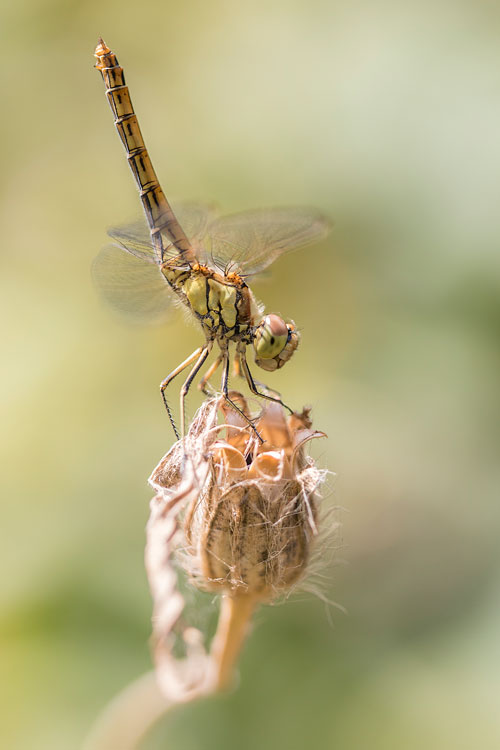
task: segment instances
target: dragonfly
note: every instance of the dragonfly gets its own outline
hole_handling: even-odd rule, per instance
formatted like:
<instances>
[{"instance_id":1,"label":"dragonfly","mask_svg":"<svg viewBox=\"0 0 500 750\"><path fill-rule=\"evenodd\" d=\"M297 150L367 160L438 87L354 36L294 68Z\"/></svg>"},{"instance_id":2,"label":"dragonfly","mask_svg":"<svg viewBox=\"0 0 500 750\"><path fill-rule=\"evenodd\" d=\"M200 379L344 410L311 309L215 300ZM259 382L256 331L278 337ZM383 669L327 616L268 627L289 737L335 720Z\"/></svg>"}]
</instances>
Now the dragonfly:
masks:
<instances>
[{"instance_id":1,"label":"dragonfly","mask_svg":"<svg viewBox=\"0 0 500 750\"><path fill-rule=\"evenodd\" d=\"M94 261L93 274L98 288L111 304L126 312L132 310L152 317L166 310L176 298L200 324L205 341L160 383L160 392L177 440L185 435L185 399L192 384L215 346L218 356L202 377L198 387L205 393L209 379L222 367L221 391L226 401L253 425L250 419L231 398L228 384L231 356L235 373L245 378L251 392L258 397L276 401L289 410L277 393L253 378L246 357L247 347L253 346L256 365L269 372L279 369L290 360L299 343L300 336L294 322L274 313L266 314L247 284L247 280L265 269L282 255L323 238L328 233L329 223L319 212L304 208L281 208L254 210L218 217L209 206L186 204L174 212L161 187L147 151L122 68L115 55L101 38L95 50L96 68L101 72L116 128L126 152L127 159L139 191L146 222L137 222L109 230L112 244L104 248ZM172 380L191 366L180 392L180 435L176 425L165 392ZM229 350L234 343L234 356Z\"/></svg>"}]
</instances>

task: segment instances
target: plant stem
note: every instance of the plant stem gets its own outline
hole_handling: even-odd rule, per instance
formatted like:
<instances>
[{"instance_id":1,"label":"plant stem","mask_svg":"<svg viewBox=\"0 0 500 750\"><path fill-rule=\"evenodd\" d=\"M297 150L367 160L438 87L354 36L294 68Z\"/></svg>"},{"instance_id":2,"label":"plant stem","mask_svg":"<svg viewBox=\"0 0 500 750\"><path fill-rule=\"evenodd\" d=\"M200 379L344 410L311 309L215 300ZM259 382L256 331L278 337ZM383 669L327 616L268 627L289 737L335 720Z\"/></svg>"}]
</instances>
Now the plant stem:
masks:
<instances>
[{"instance_id":1,"label":"plant stem","mask_svg":"<svg viewBox=\"0 0 500 750\"><path fill-rule=\"evenodd\" d=\"M93 726L83 745L83 750L136 750L142 738L163 714L175 704L167 699L160 691L154 672L149 672L129 685L108 704Z\"/></svg>"},{"instance_id":2,"label":"plant stem","mask_svg":"<svg viewBox=\"0 0 500 750\"><path fill-rule=\"evenodd\" d=\"M247 594L223 595L217 630L212 644L211 655L214 671L214 690L222 690L231 687L236 663L250 626L251 619L258 602L254 596Z\"/></svg>"},{"instance_id":3,"label":"plant stem","mask_svg":"<svg viewBox=\"0 0 500 750\"><path fill-rule=\"evenodd\" d=\"M110 702L93 726L83 745L83 750L137 750L141 741L154 724L169 710L186 701L179 696L179 700L168 700L161 692L154 672L150 672L130 684ZM218 625L210 653L212 678L205 687L189 696L190 701L231 687L237 660L250 626L251 619L258 603L256 597L246 594L238 594L233 596L227 595L222 598Z\"/></svg>"}]
</instances>

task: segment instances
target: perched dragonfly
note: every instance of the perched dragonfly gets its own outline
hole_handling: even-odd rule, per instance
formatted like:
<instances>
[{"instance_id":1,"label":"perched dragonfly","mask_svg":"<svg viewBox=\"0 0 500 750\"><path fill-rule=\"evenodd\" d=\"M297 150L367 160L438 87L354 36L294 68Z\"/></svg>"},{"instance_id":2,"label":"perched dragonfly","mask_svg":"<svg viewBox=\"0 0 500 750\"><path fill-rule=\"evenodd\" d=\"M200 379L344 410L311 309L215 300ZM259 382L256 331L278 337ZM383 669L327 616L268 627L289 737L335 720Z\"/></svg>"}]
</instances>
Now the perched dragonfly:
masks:
<instances>
[{"instance_id":1,"label":"perched dragonfly","mask_svg":"<svg viewBox=\"0 0 500 750\"><path fill-rule=\"evenodd\" d=\"M229 403L248 419L230 397L228 387L230 358L229 343L235 343L234 370L245 378L253 394L285 405L280 399L258 389L267 388L253 379L246 358L246 347L253 344L256 365L268 371L279 369L289 360L299 343L299 334L292 320L286 321L276 314L266 314L245 282L247 278L263 270L283 254L304 246L326 235L329 222L311 209L283 208L250 211L218 218L205 206L181 206L177 218L163 192L146 149L123 72L115 56L101 38L95 50L96 68L101 72L117 130L126 151L128 162L138 187L148 227L139 222L108 231L115 244L104 248L94 262L94 278L103 295L114 305L126 311L134 309L147 315L155 315L169 305L169 296L180 300L200 323L206 341L167 376L159 386L177 440L179 435L164 392L175 377L192 364L191 370L181 389L180 400L181 435L185 429L184 402L190 386L216 343L219 351L217 358L202 378L199 386L204 392L210 378L222 364L222 392Z\"/></svg>"}]
</instances>

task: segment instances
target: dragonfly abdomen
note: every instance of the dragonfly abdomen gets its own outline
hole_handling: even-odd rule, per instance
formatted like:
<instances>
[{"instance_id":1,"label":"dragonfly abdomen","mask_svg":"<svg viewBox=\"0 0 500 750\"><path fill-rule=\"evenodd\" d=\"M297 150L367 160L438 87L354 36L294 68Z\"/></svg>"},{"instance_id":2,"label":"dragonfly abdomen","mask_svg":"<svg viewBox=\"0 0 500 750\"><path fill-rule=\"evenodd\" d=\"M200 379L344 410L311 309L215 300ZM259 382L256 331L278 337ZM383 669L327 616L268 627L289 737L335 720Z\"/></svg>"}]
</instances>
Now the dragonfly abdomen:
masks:
<instances>
[{"instance_id":1,"label":"dragonfly abdomen","mask_svg":"<svg viewBox=\"0 0 500 750\"><path fill-rule=\"evenodd\" d=\"M172 244L178 249L181 257L186 261L195 260L192 246L178 222L161 188L146 148L125 80L123 69L119 64L116 57L101 39L94 52L97 59L96 68L100 70L106 87L106 95L114 116L115 126L126 151L128 162L140 192L141 199L153 241L159 257L163 260L165 248Z\"/></svg>"}]
</instances>

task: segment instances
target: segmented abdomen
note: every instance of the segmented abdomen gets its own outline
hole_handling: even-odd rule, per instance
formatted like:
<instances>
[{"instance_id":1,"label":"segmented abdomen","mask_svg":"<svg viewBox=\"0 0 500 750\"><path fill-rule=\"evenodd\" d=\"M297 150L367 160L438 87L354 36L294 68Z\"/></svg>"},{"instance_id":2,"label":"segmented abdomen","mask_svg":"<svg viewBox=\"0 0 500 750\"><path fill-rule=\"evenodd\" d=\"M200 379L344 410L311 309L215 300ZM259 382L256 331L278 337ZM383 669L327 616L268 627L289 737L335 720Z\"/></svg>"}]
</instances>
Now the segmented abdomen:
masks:
<instances>
[{"instance_id":1,"label":"segmented abdomen","mask_svg":"<svg viewBox=\"0 0 500 750\"><path fill-rule=\"evenodd\" d=\"M94 52L97 59L96 68L100 70L106 87L106 95L112 111L116 128L127 153L127 158L138 187L154 245L161 260L163 261L165 248L173 243L185 261L192 262L195 258L192 246L178 222L163 192L151 163L131 101L129 90L126 84L123 70L119 65L116 57L101 39Z\"/></svg>"}]
</instances>

